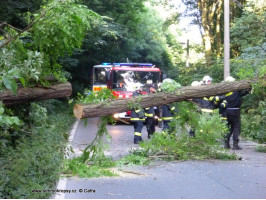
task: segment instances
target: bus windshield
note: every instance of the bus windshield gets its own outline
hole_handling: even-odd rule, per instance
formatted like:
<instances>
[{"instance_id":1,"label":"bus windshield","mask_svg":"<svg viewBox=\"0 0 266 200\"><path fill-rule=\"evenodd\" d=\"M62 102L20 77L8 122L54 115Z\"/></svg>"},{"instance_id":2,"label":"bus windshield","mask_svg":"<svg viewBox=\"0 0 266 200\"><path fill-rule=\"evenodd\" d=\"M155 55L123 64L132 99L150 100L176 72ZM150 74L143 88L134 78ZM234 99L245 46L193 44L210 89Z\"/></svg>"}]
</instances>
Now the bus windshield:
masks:
<instances>
[{"instance_id":1,"label":"bus windshield","mask_svg":"<svg viewBox=\"0 0 266 200\"><path fill-rule=\"evenodd\" d=\"M147 91L149 83L150 84L156 84L156 86L159 82L160 72L139 71L131 71L115 70L113 74L113 82L112 89L113 89L117 91L134 91L137 85L138 86L142 86L145 92L146 91Z\"/></svg>"}]
</instances>

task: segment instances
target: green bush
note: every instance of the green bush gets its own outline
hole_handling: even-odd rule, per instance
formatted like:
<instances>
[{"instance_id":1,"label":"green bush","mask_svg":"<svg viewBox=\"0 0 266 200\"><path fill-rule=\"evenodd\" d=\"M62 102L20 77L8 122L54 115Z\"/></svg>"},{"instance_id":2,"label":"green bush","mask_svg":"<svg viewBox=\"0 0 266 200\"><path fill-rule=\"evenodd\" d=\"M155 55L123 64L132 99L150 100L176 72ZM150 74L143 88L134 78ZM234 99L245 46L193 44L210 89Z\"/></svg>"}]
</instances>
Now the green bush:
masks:
<instances>
[{"instance_id":1,"label":"green bush","mask_svg":"<svg viewBox=\"0 0 266 200\"><path fill-rule=\"evenodd\" d=\"M17 139L15 147L9 145L1 149L0 168L2 173L0 175L0 197L13 199L14 198L49 198L50 193L34 193L33 190L38 190L53 189L59 177L60 172L60 168L63 158L65 144L67 140L67 133L71 124L75 122L68 104L57 100L49 100L37 104L37 103L32 104L30 110L32 110L30 120L34 126L29 129L29 134ZM42 125L36 117L40 117L43 121ZM53 107L54 111L49 113L51 107ZM46 112L47 116L44 115Z\"/></svg>"}]
</instances>

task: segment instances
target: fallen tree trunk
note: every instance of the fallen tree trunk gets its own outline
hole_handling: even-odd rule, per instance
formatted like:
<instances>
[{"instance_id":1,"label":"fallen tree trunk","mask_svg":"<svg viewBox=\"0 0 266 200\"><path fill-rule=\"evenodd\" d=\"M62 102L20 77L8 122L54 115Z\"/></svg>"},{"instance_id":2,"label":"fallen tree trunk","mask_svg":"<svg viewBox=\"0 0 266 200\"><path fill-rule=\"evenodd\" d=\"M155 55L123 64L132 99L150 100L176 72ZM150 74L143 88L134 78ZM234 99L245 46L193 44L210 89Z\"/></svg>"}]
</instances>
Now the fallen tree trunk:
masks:
<instances>
[{"instance_id":1,"label":"fallen tree trunk","mask_svg":"<svg viewBox=\"0 0 266 200\"><path fill-rule=\"evenodd\" d=\"M74 113L75 117L79 119L103 116L107 116L116 113L124 112L130 110L129 106L128 106L130 102L139 102L139 106L143 108L153 106L159 106L175 102L183 101L189 99L201 98L216 95L221 95L229 92L252 88L251 83L256 82L253 80L242 80L244 81L230 82L225 82L217 84L214 84L206 86L182 87L173 93L162 92L153 94L142 95L140 101L138 101L138 97L128 98L130 99L115 100L108 102L99 103L95 104L76 104L74 107Z\"/></svg>"},{"instance_id":2,"label":"fallen tree trunk","mask_svg":"<svg viewBox=\"0 0 266 200\"><path fill-rule=\"evenodd\" d=\"M66 83L57 83L53 84L49 87L39 86L31 88L27 88L19 87L16 95L11 91L5 91L1 93L0 94L0 100L7 106L21 104L33 101L38 101L42 100L60 98L65 97L69 97L72 93L72 88L71 84L68 82Z\"/></svg>"}]
</instances>

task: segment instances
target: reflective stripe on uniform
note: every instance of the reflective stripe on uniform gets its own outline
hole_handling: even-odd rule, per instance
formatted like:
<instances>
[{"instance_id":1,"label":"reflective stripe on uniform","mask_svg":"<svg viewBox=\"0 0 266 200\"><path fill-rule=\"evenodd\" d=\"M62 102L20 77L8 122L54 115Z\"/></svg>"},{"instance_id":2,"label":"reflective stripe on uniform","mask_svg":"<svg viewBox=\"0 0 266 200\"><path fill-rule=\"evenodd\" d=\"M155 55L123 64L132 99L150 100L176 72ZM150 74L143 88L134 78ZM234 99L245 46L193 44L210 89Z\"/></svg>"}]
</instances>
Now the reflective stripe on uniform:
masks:
<instances>
[{"instance_id":1,"label":"reflective stripe on uniform","mask_svg":"<svg viewBox=\"0 0 266 200\"><path fill-rule=\"evenodd\" d=\"M160 118L158 118L158 121L162 121L162 119Z\"/></svg>"},{"instance_id":2,"label":"reflective stripe on uniform","mask_svg":"<svg viewBox=\"0 0 266 200\"><path fill-rule=\"evenodd\" d=\"M175 110L175 107L173 107L172 106L171 111Z\"/></svg>"},{"instance_id":3,"label":"reflective stripe on uniform","mask_svg":"<svg viewBox=\"0 0 266 200\"><path fill-rule=\"evenodd\" d=\"M233 92L230 92L225 95L225 96L229 96L233 94Z\"/></svg>"},{"instance_id":4,"label":"reflective stripe on uniform","mask_svg":"<svg viewBox=\"0 0 266 200\"><path fill-rule=\"evenodd\" d=\"M140 112L142 110L135 110L136 113Z\"/></svg>"},{"instance_id":5,"label":"reflective stripe on uniform","mask_svg":"<svg viewBox=\"0 0 266 200\"><path fill-rule=\"evenodd\" d=\"M212 101L214 97L215 96L211 96L208 100Z\"/></svg>"},{"instance_id":6,"label":"reflective stripe on uniform","mask_svg":"<svg viewBox=\"0 0 266 200\"><path fill-rule=\"evenodd\" d=\"M147 110L151 108L149 107L148 107L144 109L146 109Z\"/></svg>"},{"instance_id":7,"label":"reflective stripe on uniform","mask_svg":"<svg viewBox=\"0 0 266 200\"><path fill-rule=\"evenodd\" d=\"M153 117L153 114L151 114L145 113L145 116L149 117Z\"/></svg>"},{"instance_id":8,"label":"reflective stripe on uniform","mask_svg":"<svg viewBox=\"0 0 266 200\"><path fill-rule=\"evenodd\" d=\"M201 109L202 113L203 112L213 113L214 111L211 109Z\"/></svg>"},{"instance_id":9,"label":"reflective stripe on uniform","mask_svg":"<svg viewBox=\"0 0 266 200\"><path fill-rule=\"evenodd\" d=\"M174 118L172 117L162 117L162 120L172 120Z\"/></svg>"},{"instance_id":10,"label":"reflective stripe on uniform","mask_svg":"<svg viewBox=\"0 0 266 200\"><path fill-rule=\"evenodd\" d=\"M133 133L137 136L141 136L141 133L139 132L135 132Z\"/></svg>"},{"instance_id":11,"label":"reflective stripe on uniform","mask_svg":"<svg viewBox=\"0 0 266 200\"><path fill-rule=\"evenodd\" d=\"M227 120L227 117L222 117L223 120Z\"/></svg>"},{"instance_id":12,"label":"reflective stripe on uniform","mask_svg":"<svg viewBox=\"0 0 266 200\"><path fill-rule=\"evenodd\" d=\"M145 121L145 119L135 118L130 118L131 121Z\"/></svg>"}]
</instances>

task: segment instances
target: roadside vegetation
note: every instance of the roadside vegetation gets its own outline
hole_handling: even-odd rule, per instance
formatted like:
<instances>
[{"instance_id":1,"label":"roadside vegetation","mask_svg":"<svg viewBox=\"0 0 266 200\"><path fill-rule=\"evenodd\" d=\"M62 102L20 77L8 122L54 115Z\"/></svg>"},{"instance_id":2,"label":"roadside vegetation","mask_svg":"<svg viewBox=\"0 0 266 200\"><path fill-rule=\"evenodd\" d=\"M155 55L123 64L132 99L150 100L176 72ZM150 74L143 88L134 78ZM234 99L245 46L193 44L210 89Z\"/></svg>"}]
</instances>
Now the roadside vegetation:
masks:
<instances>
[{"instance_id":1,"label":"roadside vegetation","mask_svg":"<svg viewBox=\"0 0 266 200\"><path fill-rule=\"evenodd\" d=\"M208 74L217 82L223 81L223 43L221 39L223 28L217 29L223 22L220 1L209 1L201 8L210 11L211 6L218 9L211 20L205 20L206 15L201 16L197 6L197 0L183 1L187 6L187 12L179 13L171 1L151 0L113 1L106 0L98 1L53 0L33 1L2 0L0 10L0 96L7 91L17 94L19 88L40 86L48 89L52 84L45 78L52 75L59 82L69 81L72 86L74 103L79 102L107 101L111 96L106 90L101 98L91 95L82 95L90 93L86 89L91 88L92 66L104 62L146 62L155 64L180 85L186 86ZM142 143L139 150L116 162L106 157L102 152L106 147L102 141L103 137L109 137L106 129L107 117L103 117L94 143L87 147L81 157L63 161L63 155L70 127L74 120L72 109L73 104L68 104L67 100L47 100L8 107L0 102L0 185L0 198L49 198L51 194L45 193L33 193L32 190L54 188L62 170L65 175L73 174L83 177L115 176L110 167L125 165L146 164L156 159L172 160L203 159L237 159L236 155L229 154L218 145L227 127L220 119L217 113L211 116L200 115L195 106L189 102L179 103L179 114L172 124L172 133L157 133L150 141ZM242 122L242 136L260 143L257 150L265 153L266 134L265 129L266 103L265 98L266 46L265 39L266 15L265 11L266 3L260 0L242 0L243 9L232 3L231 22L231 75L238 80L252 78L257 78L263 81L254 84L251 94L244 97L241 114ZM193 23L204 29L211 27L207 35L202 35L203 44L190 43L189 50L194 53L188 67L185 60L186 49L180 44L183 32L179 25L181 18L188 15L195 18ZM189 127L196 131L196 137L189 137L187 132ZM205 58L199 55L204 52ZM169 13L164 17L162 13Z\"/></svg>"},{"instance_id":2,"label":"roadside vegetation","mask_svg":"<svg viewBox=\"0 0 266 200\"><path fill-rule=\"evenodd\" d=\"M31 192L34 190L45 190L54 188L55 184L59 177L61 168L61 164L64 158L65 145L68 137L68 132L72 123L74 122L74 119L71 108L69 106L67 101L53 100L49 100L39 103L32 103L28 106L20 106L15 114L19 114L20 118L28 121L29 126L25 131L25 127L11 130L11 127L1 134L0 140L1 144L0 155L0 168L1 172L0 177L0 198L22 198L26 199L31 198L48 198L52 194L43 192L39 193ZM28 115L23 114L21 110L29 109Z\"/></svg>"}]
</instances>

